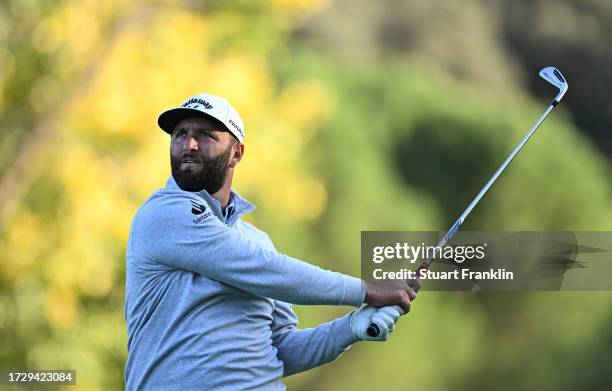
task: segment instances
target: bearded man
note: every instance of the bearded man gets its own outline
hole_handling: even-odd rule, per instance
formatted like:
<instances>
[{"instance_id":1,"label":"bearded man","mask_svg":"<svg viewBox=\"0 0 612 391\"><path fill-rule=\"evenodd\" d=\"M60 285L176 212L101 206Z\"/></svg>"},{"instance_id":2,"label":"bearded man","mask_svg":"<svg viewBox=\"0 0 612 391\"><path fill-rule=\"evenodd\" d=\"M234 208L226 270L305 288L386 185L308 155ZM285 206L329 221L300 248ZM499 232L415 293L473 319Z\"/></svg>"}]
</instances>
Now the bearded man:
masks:
<instances>
[{"instance_id":1,"label":"bearded man","mask_svg":"<svg viewBox=\"0 0 612 391\"><path fill-rule=\"evenodd\" d=\"M238 113L225 99L213 95L201 94L190 98L178 107L162 113L157 120L160 128L171 135L170 156L172 174L164 188L157 191L140 207L132 222L127 250L125 315L128 333L128 356L125 373L126 390L285 390L282 377L304 371L334 360L352 344L360 340L386 340L401 314L408 311L416 292L404 281L366 283L357 278L320 268L278 252L267 234L240 218L256 208L232 189L233 173L244 155L244 125ZM300 329L290 303L308 305L348 305L361 308L312 329ZM380 328L379 337L370 337L366 331L371 322Z\"/></svg>"}]
</instances>

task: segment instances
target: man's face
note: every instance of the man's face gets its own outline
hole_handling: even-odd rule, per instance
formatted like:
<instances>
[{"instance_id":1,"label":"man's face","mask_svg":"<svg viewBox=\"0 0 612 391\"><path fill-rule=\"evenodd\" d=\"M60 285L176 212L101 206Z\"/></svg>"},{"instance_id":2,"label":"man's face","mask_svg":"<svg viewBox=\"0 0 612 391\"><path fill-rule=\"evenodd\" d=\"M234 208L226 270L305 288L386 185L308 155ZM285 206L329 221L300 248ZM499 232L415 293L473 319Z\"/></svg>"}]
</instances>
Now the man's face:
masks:
<instances>
[{"instance_id":1,"label":"man's face","mask_svg":"<svg viewBox=\"0 0 612 391\"><path fill-rule=\"evenodd\" d=\"M196 118L188 118L179 122L172 131L170 152L172 174L177 183L185 191L200 191L204 189L211 195L219 191L224 184L232 156L233 147L237 142L230 133L226 131L220 123L212 119Z\"/></svg>"}]
</instances>

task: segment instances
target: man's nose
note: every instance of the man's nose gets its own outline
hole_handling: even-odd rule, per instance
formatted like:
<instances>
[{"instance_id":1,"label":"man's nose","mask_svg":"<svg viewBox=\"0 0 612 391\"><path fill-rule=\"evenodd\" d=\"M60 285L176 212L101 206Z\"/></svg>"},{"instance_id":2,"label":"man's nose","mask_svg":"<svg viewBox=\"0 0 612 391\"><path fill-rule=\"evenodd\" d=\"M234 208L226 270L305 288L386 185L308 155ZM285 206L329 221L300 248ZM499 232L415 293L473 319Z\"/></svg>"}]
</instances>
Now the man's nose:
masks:
<instances>
[{"instance_id":1,"label":"man's nose","mask_svg":"<svg viewBox=\"0 0 612 391\"><path fill-rule=\"evenodd\" d=\"M196 151L199 149L198 146L198 142L195 137L189 136L187 140L187 149L190 151Z\"/></svg>"}]
</instances>

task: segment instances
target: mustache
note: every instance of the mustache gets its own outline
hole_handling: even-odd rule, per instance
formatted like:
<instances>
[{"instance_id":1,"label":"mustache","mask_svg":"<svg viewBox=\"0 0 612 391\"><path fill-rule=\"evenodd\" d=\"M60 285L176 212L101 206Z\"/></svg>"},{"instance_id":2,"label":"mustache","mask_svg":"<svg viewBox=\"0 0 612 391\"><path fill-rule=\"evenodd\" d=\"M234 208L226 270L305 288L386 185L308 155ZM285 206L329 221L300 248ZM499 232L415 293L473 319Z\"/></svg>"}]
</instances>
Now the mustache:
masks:
<instances>
[{"instance_id":1,"label":"mustache","mask_svg":"<svg viewBox=\"0 0 612 391\"><path fill-rule=\"evenodd\" d=\"M179 160L179 161L183 162L186 160L191 160L197 162L202 162L204 161L203 157L196 153L191 152L187 152L180 155Z\"/></svg>"}]
</instances>

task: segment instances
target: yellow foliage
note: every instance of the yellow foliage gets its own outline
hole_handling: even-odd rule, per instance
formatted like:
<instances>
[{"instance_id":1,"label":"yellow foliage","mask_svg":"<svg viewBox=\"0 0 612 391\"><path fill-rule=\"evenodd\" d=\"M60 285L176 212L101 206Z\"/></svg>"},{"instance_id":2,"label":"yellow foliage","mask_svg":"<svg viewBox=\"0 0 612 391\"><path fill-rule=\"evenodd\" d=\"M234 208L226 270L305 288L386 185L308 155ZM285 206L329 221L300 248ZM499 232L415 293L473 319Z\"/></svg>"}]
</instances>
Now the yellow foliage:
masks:
<instances>
[{"instance_id":1,"label":"yellow foliage","mask_svg":"<svg viewBox=\"0 0 612 391\"><path fill-rule=\"evenodd\" d=\"M45 306L47 316L52 326L60 328L68 328L72 326L77 319L78 313L77 300L75 296L72 292L63 290L52 290L47 296Z\"/></svg>"},{"instance_id":2,"label":"yellow foliage","mask_svg":"<svg viewBox=\"0 0 612 391\"><path fill-rule=\"evenodd\" d=\"M329 2L328 0L272 0L272 4L277 7L283 9L294 12L304 13L307 12L316 12L320 11L328 6Z\"/></svg>"},{"instance_id":3,"label":"yellow foliage","mask_svg":"<svg viewBox=\"0 0 612 391\"><path fill-rule=\"evenodd\" d=\"M94 80L88 94L81 97L72 107L70 121L73 128L81 132L86 132L90 135L94 132L103 134L108 133L112 134L130 132L139 132L144 123L135 121L138 117L134 114L139 112L143 106L143 102L147 101L146 86L139 88L134 88L133 81L139 71L139 56L134 54L139 53L139 48L145 45L146 39L139 31L130 30L125 32L108 53L107 59Z\"/></svg>"},{"instance_id":4,"label":"yellow foliage","mask_svg":"<svg viewBox=\"0 0 612 391\"><path fill-rule=\"evenodd\" d=\"M79 286L84 294L98 297L107 295L110 291L113 285L112 276L115 269L110 261L105 263L92 261L91 260L99 257L91 257L83 264L81 266L79 274Z\"/></svg>"},{"instance_id":5,"label":"yellow foliage","mask_svg":"<svg viewBox=\"0 0 612 391\"><path fill-rule=\"evenodd\" d=\"M149 197L154 190L164 186L166 180L170 174L170 136L158 129L151 127L149 136L142 136L137 140L141 143L140 147L134 150L134 154L127 160L122 170L126 183L130 187L125 191L131 191L135 193L138 199L143 200ZM132 205L131 216L135 211L136 205Z\"/></svg>"},{"instance_id":6,"label":"yellow foliage","mask_svg":"<svg viewBox=\"0 0 612 391\"><path fill-rule=\"evenodd\" d=\"M303 179L299 181L293 181L290 186L286 188L286 194L289 212L294 216L301 220L312 220L318 218L326 205L327 195L324 185L321 180L309 178L311 179Z\"/></svg>"},{"instance_id":7,"label":"yellow foliage","mask_svg":"<svg viewBox=\"0 0 612 391\"><path fill-rule=\"evenodd\" d=\"M4 240L6 248L6 262L3 264L4 272L9 279L14 278L28 268L38 254L40 248L42 235L41 222L35 215L25 209L21 208L14 217L11 225L11 229L6 231Z\"/></svg>"},{"instance_id":8,"label":"yellow foliage","mask_svg":"<svg viewBox=\"0 0 612 391\"><path fill-rule=\"evenodd\" d=\"M156 122L157 115L166 108L173 107L192 94L206 92L224 96L237 108L245 121L247 154L237 173L238 189L250 194L257 193L264 202L290 211L295 218L307 220L317 217L325 206L326 193L318 179L309 179L310 186L300 185L300 178L313 178L312 174L305 172L300 161L305 145L315 132L317 125L327 117L334 107L333 99L320 83L313 81L301 81L289 84L284 90L274 94L274 84L270 77L264 57L256 52L245 53L229 50L213 54L207 50L219 36L205 17L200 17L178 10L171 10L152 18L151 25L142 30L133 29L125 32L111 50L90 91L71 111L71 126L77 133L90 132L122 136L129 134L137 144L121 171L125 180L144 198L154 189L162 186L169 173L167 137L158 128ZM65 177L69 186L81 201L80 205L95 204L102 210L107 206L100 192L82 190L104 186L108 191L109 187L100 177L101 172L93 165L84 169L93 171L87 176L96 180L76 180L70 170ZM76 151L67 151L66 166L72 168L77 161L88 161L95 158L80 157ZM314 193L301 208L294 207L302 202L295 194ZM84 220L89 211L88 207L76 205L76 212ZM109 210L110 221L126 221ZM127 205L123 209L128 216L134 208ZM140 81L138 89L133 87L135 76ZM123 224L115 232L121 233Z\"/></svg>"},{"instance_id":9,"label":"yellow foliage","mask_svg":"<svg viewBox=\"0 0 612 391\"><path fill-rule=\"evenodd\" d=\"M58 16L56 17L49 17L38 23L32 34L32 44L37 50L43 53L49 53L53 52L59 48L61 44L65 41L67 33L65 29L65 25L64 20Z\"/></svg>"},{"instance_id":10,"label":"yellow foliage","mask_svg":"<svg viewBox=\"0 0 612 391\"><path fill-rule=\"evenodd\" d=\"M69 203L73 208L74 217L78 226L82 229L89 229L95 232L111 234L118 239L123 238L128 234L130 217L133 208L124 196L121 168L117 163L110 160L103 160L98 157L89 149L83 145L68 145L58 161L58 177L66 187Z\"/></svg>"},{"instance_id":11,"label":"yellow foliage","mask_svg":"<svg viewBox=\"0 0 612 391\"><path fill-rule=\"evenodd\" d=\"M102 12L104 7L99 7L96 1L89 0L82 1L66 1L49 16L38 23L32 34L32 45L41 52L48 53L63 50L63 59L62 63L63 67L79 68L88 63L91 55L95 53L99 46L102 39L102 24L108 13ZM107 7L115 5L116 1L106 1ZM95 9L99 12L91 12Z\"/></svg>"},{"instance_id":12,"label":"yellow foliage","mask_svg":"<svg viewBox=\"0 0 612 391\"><path fill-rule=\"evenodd\" d=\"M277 98L261 106L260 112L254 115L254 124L250 126L245 145L245 157L236 172L236 180L238 188L249 193L256 193L267 208L283 210L293 218L303 221L311 220L317 218L326 206L327 197L323 182L314 174L307 171L302 161L308 153L305 149L308 141L315 135L318 125L327 119L334 107L334 99L320 83L313 81L297 81L290 84L278 94Z\"/></svg>"},{"instance_id":13,"label":"yellow foliage","mask_svg":"<svg viewBox=\"0 0 612 391\"><path fill-rule=\"evenodd\" d=\"M328 202L324 182L304 164L307 145L334 107L334 99L321 84L311 80L292 82L282 89L277 86L272 74L267 51L250 36L240 37L248 50L226 43L233 31L227 20L245 23L249 17L236 12L229 17L183 9L170 1L155 2L85 1L67 0L34 27L31 40L34 48L47 56L53 56L60 73L40 77L29 92L30 104L43 116L65 91L64 78L78 70L91 68L95 71L68 103L66 113L54 128L53 156L42 171L60 190L61 205L49 205L62 217L56 221L40 221L39 217L25 208L19 209L1 241L7 263L3 270L9 281L29 281L24 276L39 275L42 288L36 293L34 284L22 285L39 296L40 317L45 317L54 334L51 340L57 343L28 350L28 362L34 366L54 360L53 352L58 345L64 346L64 356L58 357L63 363L79 370L78 389L101 390L99 352L62 343L60 337L76 325L121 324L107 340L95 344L109 349L125 337L120 310L115 313L101 312L99 319L79 304L81 297L111 297L122 277L118 275L131 220L137 208L156 188L163 187L170 173L169 137L158 128L156 120L161 111L177 105L190 95L206 92L225 97L236 107L245 121L247 153L236 174L235 188L248 198L255 197L267 207L284 210L291 222L311 221L319 217ZM327 5L327 0L274 1L272 7L292 14L315 11ZM0 86L14 71L13 56L0 56ZM98 339L101 328L80 335L80 341ZM112 13L120 23L110 28L116 35L107 34ZM97 59L94 54L107 45L108 51ZM258 214L252 214L245 218L254 223Z\"/></svg>"},{"instance_id":14,"label":"yellow foliage","mask_svg":"<svg viewBox=\"0 0 612 391\"><path fill-rule=\"evenodd\" d=\"M320 82L313 80L305 80L292 83L284 90L279 98L277 110L280 116L289 124L299 129L299 133L294 131L290 134L299 134L301 141L306 142L312 135L317 125L327 118L333 111L335 107L335 102L329 92Z\"/></svg>"},{"instance_id":15,"label":"yellow foliage","mask_svg":"<svg viewBox=\"0 0 612 391\"><path fill-rule=\"evenodd\" d=\"M45 260L45 264L43 269L48 277L49 285L55 288L63 290L75 290L78 285L78 278L79 274L78 265L87 254L80 251L76 247L80 242L81 238L73 239L70 244L61 246Z\"/></svg>"},{"instance_id":16,"label":"yellow foliage","mask_svg":"<svg viewBox=\"0 0 612 391\"><path fill-rule=\"evenodd\" d=\"M245 121L246 137L248 137L248 119L258 113L269 102L272 85L263 57L252 55L246 55L235 52L231 52L215 60L209 70L210 74L210 86L208 91L214 94L226 97L239 112Z\"/></svg>"}]
</instances>

